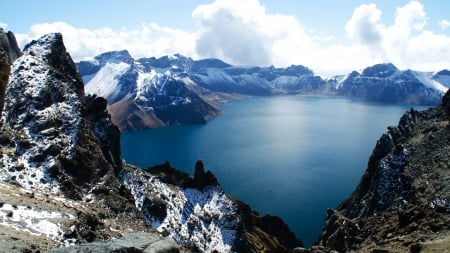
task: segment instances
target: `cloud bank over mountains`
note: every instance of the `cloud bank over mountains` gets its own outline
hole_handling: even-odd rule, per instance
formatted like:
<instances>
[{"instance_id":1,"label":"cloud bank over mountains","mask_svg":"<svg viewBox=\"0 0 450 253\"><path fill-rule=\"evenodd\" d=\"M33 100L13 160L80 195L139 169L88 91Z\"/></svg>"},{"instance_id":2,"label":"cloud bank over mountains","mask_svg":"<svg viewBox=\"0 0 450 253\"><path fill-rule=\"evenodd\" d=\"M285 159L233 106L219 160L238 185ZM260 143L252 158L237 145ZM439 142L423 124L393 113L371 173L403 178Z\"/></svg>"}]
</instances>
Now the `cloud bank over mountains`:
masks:
<instances>
[{"instance_id":1,"label":"cloud bank over mountains","mask_svg":"<svg viewBox=\"0 0 450 253\"><path fill-rule=\"evenodd\" d=\"M42 23L33 25L27 34L15 34L21 46L33 39L50 32L62 32L67 49L75 60L82 60L107 51L127 49L135 58L179 53L196 59L214 57L236 65L283 66L294 64L301 64L309 67L319 74L344 73L354 69L360 69L380 62L392 62L401 69L409 68L426 71L450 68L450 36L427 29L427 15L424 6L418 1L412 1L403 6L398 7L392 24L385 24L381 22L382 11L374 4L363 4L356 8L343 29L347 37L344 41L338 41L335 37L320 34L304 26L297 17L276 13L268 13L265 7L257 0L217 0L212 3L198 6L191 15L198 27L192 32L163 26L154 23L143 23L133 28L123 28L117 31L107 27L93 30L77 27L64 22ZM438 25L443 29L450 29L450 20L441 20Z\"/></svg>"}]
</instances>

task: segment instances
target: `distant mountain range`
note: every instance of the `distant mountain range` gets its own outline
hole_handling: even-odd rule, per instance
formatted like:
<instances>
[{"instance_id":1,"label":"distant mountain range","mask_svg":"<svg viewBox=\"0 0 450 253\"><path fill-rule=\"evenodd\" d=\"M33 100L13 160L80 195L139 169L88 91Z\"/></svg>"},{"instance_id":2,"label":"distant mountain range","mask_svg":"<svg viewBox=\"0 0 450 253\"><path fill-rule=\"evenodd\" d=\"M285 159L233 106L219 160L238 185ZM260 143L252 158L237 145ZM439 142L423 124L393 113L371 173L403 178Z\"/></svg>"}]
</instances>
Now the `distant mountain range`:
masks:
<instances>
[{"instance_id":1,"label":"distant mountain range","mask_svg":"<svg viewBox=\"0 0 450 253\"><path fill-rule=\"evenodd\" d=\"M86 85L85 89L88 94L94 94L107 98L113 121L123 130L131 130L177 124L205 123L209 119L221 113L213 104L210 98L225 94L260 95L289 94L321 94L353 97L386 103L400 103L430 105L437 105L450 85L450 70L444 70L434 73L409 70L400 70L390 63L373 65L360 72L354 71L346 75L324 78L316 75L307 67L296 65L284 68L268 67L243 67L233 66L218 59L195 60L178 54L170 56L133 59L127 50L103 53L90 60L77 63L80 73Z\"/></svg>"}]
</instances>

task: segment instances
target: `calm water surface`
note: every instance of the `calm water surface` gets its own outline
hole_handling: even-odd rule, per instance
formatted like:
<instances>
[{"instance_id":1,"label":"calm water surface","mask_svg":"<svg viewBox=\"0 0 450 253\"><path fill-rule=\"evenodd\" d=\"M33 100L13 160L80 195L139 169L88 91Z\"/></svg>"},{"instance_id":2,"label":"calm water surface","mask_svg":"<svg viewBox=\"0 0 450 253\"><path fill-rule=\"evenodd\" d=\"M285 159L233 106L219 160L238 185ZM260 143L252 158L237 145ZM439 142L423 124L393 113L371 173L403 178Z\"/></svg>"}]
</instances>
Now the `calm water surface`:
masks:
<instances>
[{"instance_id":1,"label":"calm water surface","mask_svg":"<svg viewBox=\"0 0 450 253\"><path fill-rule=\"evenodd\" d=\"M277 96L251 98L232 102L221 106L224 114L204 125L166 127L143 131L122 133L122 153L127 162L146 167L168 161L175 167L192 174L196 159L202 159L206 168L214 173L227 193L246 202L261 214L279 215L306 245L310 245L317 240L324 222L325 208L334 208L354 190L367 165L368 159L377 140L389 125L397 125L399 118L410 106L382 105L344 98L317 96Z\"/></svg>"}]
</instances>

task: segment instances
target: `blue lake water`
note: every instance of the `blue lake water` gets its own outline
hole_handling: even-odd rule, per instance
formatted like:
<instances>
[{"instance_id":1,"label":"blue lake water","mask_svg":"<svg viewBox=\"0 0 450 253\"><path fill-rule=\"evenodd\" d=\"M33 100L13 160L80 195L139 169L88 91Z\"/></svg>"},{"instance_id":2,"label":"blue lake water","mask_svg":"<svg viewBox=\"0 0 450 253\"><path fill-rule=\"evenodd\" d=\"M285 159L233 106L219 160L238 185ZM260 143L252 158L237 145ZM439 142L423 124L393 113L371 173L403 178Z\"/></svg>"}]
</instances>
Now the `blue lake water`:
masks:
<instances>
[{"instance_id":1,"label":"blue lake water","mask_svg":"<svg viewBox=\"0 0 450 253\"><path fill-rule=\"evenodd\" d=\"M334 208L342 201L348 197L355 188L365 170L368 160L377 140L389 125L397 125L401 115L411 107L399 105L383 105L351 99L321 96L295 96L256 97L235 101L220 106L224 114L210 121L205 125L194 125L167 127L143 131L122 133L122 152L126 162L146 167L168 161L175 167L193 175L195 160L202 159L206 168L214 173L227 193L247 203L261 214L279 215L306 245L310 245L317 240L323 225L326 208Z\"/></svg>"}]
</instances>

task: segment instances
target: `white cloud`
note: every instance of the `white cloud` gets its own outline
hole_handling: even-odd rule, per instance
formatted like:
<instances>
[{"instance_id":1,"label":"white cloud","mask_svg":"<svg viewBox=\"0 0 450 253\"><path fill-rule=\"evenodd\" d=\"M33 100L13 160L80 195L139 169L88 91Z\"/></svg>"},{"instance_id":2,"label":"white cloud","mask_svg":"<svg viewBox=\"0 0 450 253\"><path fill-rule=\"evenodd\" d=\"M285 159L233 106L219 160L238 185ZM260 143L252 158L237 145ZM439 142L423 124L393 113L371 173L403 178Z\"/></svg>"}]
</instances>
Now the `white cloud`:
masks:
<instances>
[{"instance_id":1,"label":"white cloud","mask_svg":"<svg viewBox=\"0 0 450 253\"><path fill-rule=\"evenodd\" d=\"M356 9L346 26L347 35L355 42L366 48L368 54L371 55L372 60L377 60L385 62L392 62L398 67L404 69L408 68L420 70L436 70L450 67L450 37L441 34L437 34L426 29L427 17L422 4L418 1L412 1L401 7L397 8L394 23L389 26L384 25L380 22L382 12L374 4L366 5L362 5Z\"/></svg>"},{"instance_id":2,"label":"white cloud","mask_svg":"<svg viewBox=\"0 0 450 253\"><path fill-rule=\"evenodd\" d=\"M37 24L32 26L28 34L15 34L19 44L22 48L27 43L47 33L58 32L62 33L65 45L71 55L76 61L91 57L107 51L127 49L135 58L154 56L160 56L170 54L179 53L187 55L196 55L193 50L195 41L195 34L190 33L180 30L160 26L156 24L142 24L134 29L130 29L122 28L119 32L106 27L94 30L90 30L82 28L77 28L66 23L61 22Z\"/></svg>"},{"instance_id":3,"label":"white cloud","mask_svg":"<svg viewBox=\"0 0 450 253\"><path fill-rule=\"evenodd\" d=\"M377 8L375 4L369 4L367 5L362 5L355 9L351 18L347 23L345 27L346 32L350 39L355 39L360 43L375 44L379 44L381 40L381 35L380 33L381 27L379 23L381 16L382 12Z\"/></svg>"},{"instance_id":4,"label":"white cloud","mask_svg":"<svg viewBox=\"0 0 450 253\"><path fill-rule=\"evenodd\" d=\"M193 13L193 17L200 25L196 49L200 56L212 56L220 58L236 64L247 65L269 65L273 63L274 57L273 52L274 48L281 45L290 46L294 39L301 39L303 43L307 43L308 39L301 24L295 18L288 16L267 14L264 6L261 5L258 0L249 0L245 1L233 0L216 0L215 2L197 7Z\"/></svg>"},{"instance_id":5,"label":"white cloud","mask_svg":"<svg viewBox=\"0 0 450 253\"><path fill-rule=\"evenodd\" d=\"M450 21L446 19L441 20L439 22L439 26L442 28L440 29L445 29L449 27L450 27Z\"/></svg>"},{"instance_id":6,"label":"white cloud","mask_svg":"<svg viewBox=\"0 0 450 253\"><path fill-rule=\"evenodd\" d=\"M450 36L426 30L427 18L424 6L418 1L412 1L398 8L392 24L382 23L382 11L374 4L365 4L356 8L344 27L349 41L339 41L323 32L317 35L313 29L305 27L295 16L268 13L264 6L257 0L216 0L212 3L198 6L191 15L198 25L197 31L191 32L161 26L154 23L140 25L132 29L126 28L115 30L106 27L94 30L78 28L62 22L38 24L32 26L28 34L15 34L20 45L50 32L59 32L63 34L66 46L76 61L97 55L106 51L127 49L135 58L157 56L178 53L195 58L216 57L236 65L285 66L293 64L302 64L321 74L347 73L352 70L359 69L381 62L391 62L401 69L438 70L450 67ZM441 27L450 25L448 20L442 20Z\"/></svg>"}]
</instances>

